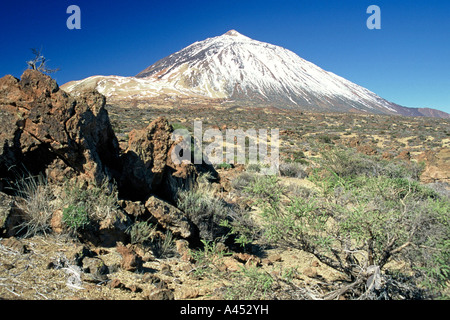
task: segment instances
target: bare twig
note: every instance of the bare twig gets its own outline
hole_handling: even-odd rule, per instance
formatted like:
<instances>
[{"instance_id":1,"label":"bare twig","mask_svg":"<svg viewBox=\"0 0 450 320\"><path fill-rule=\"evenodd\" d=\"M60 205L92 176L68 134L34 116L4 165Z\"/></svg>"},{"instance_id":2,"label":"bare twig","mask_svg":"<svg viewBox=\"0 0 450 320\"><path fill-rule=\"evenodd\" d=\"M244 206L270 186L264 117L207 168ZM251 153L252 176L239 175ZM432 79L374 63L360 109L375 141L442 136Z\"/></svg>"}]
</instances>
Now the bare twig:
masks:
<instances>
[{"instance_id":1,"label":"bare twig","mask_svg":"<svg viewBox=\"0 0 450 320\"><path fill-rule=\"evenodd\" d=\"M41 293L34 287L33 288L36 292L37 294L41 296L47 300L49 300L49 298L45 296L45 295Z\"/></svg>"},{"instance_id":2,"label":"bare twig","mask_svg":"<svg viewBox=\"0 0 450 320\"><path fill-rule=\"evenodd\" d=\"M348 291L359 285L363 283L363 278L361 277L359 277L352 283L339 289L332 292L328 294L323 297L324 300L333 300L338 297L342 295Z\"/></svg>"},{"instance_id":3,"label":"bare twig","mask_svg":"<svg viewBox=\"0 0 450 320\"><path fill-rule=\"evenodd\" d=\"M7 287L5 287L6 290L15 295L20 297L21 295L11 290Z\"/></svg>"}]
</instances>

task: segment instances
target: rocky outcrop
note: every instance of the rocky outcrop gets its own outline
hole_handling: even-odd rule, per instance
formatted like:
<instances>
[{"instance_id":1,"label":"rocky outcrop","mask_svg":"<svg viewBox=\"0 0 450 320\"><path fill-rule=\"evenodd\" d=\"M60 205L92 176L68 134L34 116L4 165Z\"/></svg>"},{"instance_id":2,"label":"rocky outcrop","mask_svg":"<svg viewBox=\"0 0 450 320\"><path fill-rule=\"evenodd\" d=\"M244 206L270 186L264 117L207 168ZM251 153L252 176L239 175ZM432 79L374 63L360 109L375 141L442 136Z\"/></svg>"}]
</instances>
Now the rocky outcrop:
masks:
<instances>
[{"instance_id":1,"label":"rocky outcrop","mask_svg":"<svg viewBox=\"0 0 450 320\"><path fill-rule=\"evenodd\" d=\"M2 129L0 133L0 191L10 192L11 196L0 192L0 233L9 236L14 234L13 227L20 222L20 215L16 207L13 190L6 190L5 186L12 185L17 178L40 174L46 177L49 184L56 185L75 178L88 188L90 184L100 185L105 181L117 183L120 200L118 204L120 208L114 208L111 214L99 220L91 221L89 227L78 231L78 235L86 241L95 245L113 246L118 242L128 243L129 237L126 231L134 221L147 221L157 224L177 237L190 239L197 234L196 228L186 215L176 207L178 191L192 188L198 174L206 168L202 166L196 166L189 162L174 161L171 156L180 141L172 141L173 129L167 120L161 117L151 122L146 129L130 131L126 150L121 150L111 125L105 106L105 97L96 91L86 90L73 96L60 89L54 79L35 70L26 70L20 80L9 75L0 79L0 125ZM50 228L56 233L63 233L67 231L63 218L64 208L56 208L50 220Z\"/></svg>"},{"instance_id":2,"label":"rocky outcrop","mask_svg":"<svg viewBox=\"0 0 450 320\"><path fill-rule=\"evenodd\" d=\"M144 129L130 131L126 150L121 150L111 125L105 105L105 97L96 91L86 90L73 96L60 89L55 81L48 76L33 70L26 70L20 80L8 75L0 79L0 124L2 128L0 135L0 236L14 236L14 227L20 224L23 212L19 212L15 205L18 199L13 190L7 190L3 186L13 185L15 179L42 174L57 193L65 194L61 185L75 178L78 186L81 182L83 192L103 184L106 180L109 187L116 183L119 199L116 207L108 209L109 214L90 213L88 225L75 230L78 237L86 243L108 247L130 242L130 228L134 222L147 222L158 226L160 232L168 231L177 238L186 239L191 243L200 243L204 222L212 220L208 212L206 217L191 217L177 207L178 193L193 187L199 174L205 171L217 173L207 164L195 165L187 161L179 161L171 156L178 151L180 140L174 141L172 136L173 128L165 118L161 117L154 120ZM75 231L68 227L63 217L67 206L55 208L49 220L49 229L58 234ZM127 260L128 256L124 250L123 254Z\"/></svg>"},{"instance_id":3,"label":"rocky outcrop","mask_svg":"<svg viewBox=\"0 0 450 320\"><path fill-rule=\"evenodd\" d=\"M123 166L123 171L121 179L121 184L125 193L129 194L129 198L145 199L155 190L159 188L162 182L167 164L167 156L171 142L171 126L165 119L159 118L150 123L147 128L140 130L132 130L129 134L128 146L122 158Z\"/></svg>"},{"instance_id":4,"label":"rocky outcrop","mask_svg":"<svg viewBox=\"0 0 450 320\"><path fill-rule=\"evenodd\" d=\"M128 215L120 210L114 210L109 216L99 221L94 221L90 227L81 234L83 238L91 242L93 245L98 246L110 247L115 246L117 242L129 242L129 236L127 233L127 229L131 226L132 222Z\"/></svg>"},{"instance_id":5,"label":"rocky outcrop","mask_svg":"<svg viewBox=\"0 0 450 320\"><path fill-rule=\"evenodd\" d=\"M95 91L84 92L75 98L60 90L55 80L35 70L26 70L20 80L8 75L0 79L0 125L2 129L0 136L0 176L4 179L14 179L16 175L22 175L24 171L34 174L45 172L50 181L61 181L66 178L70 178L76 175L88 181L100 182L105 179L112 179L114 171L118 169L119 148L105 108L105 97Z\"/></svg>"},{"instance_id":6,"label":"rocky outcrop","mask_svg":"<svg viewBox=\"0 0 450 320\"><path fill-rule=\"evenodd\" d=\"M179 141L172 141L172 133L173 129L165 118L161 117L151 122L145 129L130 131L127 149L122 157L123 169L122 176L120 182L125 197L136 200L141 200L146 199L152 194L156 194L165 199L175 203L177 191L192 187L198 173L196 167L191 163L182 162L177 164L173 162L171 155L174 149Z\"/></svg>"}]
</instances>

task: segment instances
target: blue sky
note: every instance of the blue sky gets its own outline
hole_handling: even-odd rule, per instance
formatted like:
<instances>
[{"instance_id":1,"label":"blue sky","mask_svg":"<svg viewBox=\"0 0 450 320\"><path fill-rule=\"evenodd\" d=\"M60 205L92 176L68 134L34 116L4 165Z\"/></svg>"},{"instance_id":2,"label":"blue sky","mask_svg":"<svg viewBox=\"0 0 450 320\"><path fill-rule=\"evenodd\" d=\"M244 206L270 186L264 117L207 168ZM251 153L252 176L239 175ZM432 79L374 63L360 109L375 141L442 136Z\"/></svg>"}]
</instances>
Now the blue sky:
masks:
<instances>
[{"instance_id":1,"label":"blue sky","mask_svg":"<svg viewBox=\"0 0 450 320\"><path fill-rule=\"evenodd\" d=\"M232 28L256 40L267 42L290 49L301 57L364 87L393 102L410 107L430 107L450 112L450 0L388 0L310 0L260 1L247 0L133 1L77 0L21 1L1 1L0 8L0 76L10 74L19 77L26 68L25 61L31 58L30 47L43 48L44 55L50 59L49 67L61 67L60 71L53 75L60 84L98 74L107 75L133 76L158 60L194 42L222 34ZM67 7L74 4L81 8L81 30L70 30L66 27ZM381 8L381 30L370 30L366 27L367 7L374 4Z\"/></svg>"}]
</instances>

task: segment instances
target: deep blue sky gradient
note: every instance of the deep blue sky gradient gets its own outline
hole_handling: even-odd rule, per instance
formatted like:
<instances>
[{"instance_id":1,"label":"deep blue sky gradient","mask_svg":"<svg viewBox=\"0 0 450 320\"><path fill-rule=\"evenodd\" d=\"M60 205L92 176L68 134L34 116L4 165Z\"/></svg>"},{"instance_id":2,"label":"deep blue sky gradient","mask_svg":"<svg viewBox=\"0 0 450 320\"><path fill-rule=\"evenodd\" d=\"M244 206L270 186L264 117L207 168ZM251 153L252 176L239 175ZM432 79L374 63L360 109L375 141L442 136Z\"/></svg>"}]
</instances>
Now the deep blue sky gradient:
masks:
<instances>
[{"instance_id":1,"label":"deep blue sky gradient","mask_svg":"<svg viewBox=\"0 0 450 320\"><path fill-rule=\"evenodd\" d=\"M128 1L83 0L23 1L0 1L0 76L10 74L19 77L26 68L25 61L31 58L30 47L43 48L44 55L50 59L49 67L61 67L60 71L53 75L60 84L94 75L110 75L133 76L158 60L194 42L222 34L232 28L256 40L267 42L290 49L301 57L364 87L393 102L410 107L430 107L439 109L450 113L450 1L446 0L315 0L258 0L210 0L170 1L166 0ZM81 7L81 30L69 30L66 26L67 15L66 10L71 3ZM371 3L381 7L381 30L369 30L366 26L367 15L366 10Z\"/></svg>"}]
</instances>

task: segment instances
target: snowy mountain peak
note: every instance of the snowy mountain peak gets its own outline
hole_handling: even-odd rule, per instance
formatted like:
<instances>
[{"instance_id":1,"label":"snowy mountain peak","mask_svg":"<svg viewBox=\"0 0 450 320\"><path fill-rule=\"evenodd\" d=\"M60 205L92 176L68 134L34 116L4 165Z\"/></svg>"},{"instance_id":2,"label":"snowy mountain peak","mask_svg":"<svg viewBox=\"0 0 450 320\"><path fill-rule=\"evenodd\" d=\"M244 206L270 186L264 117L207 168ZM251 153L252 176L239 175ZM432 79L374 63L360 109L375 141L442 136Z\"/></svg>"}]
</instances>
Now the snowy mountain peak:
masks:
<instances>
[{"instance_id":1,"label":"snowy mountain peak","mask_svg":"<svg viewBox=\"0 0 450 320\"><path fill-rule=\"evenodd\" d=\"M149 99L162 94L230 100L247 105L270 105L285 108L294 108L302 110L379 113L384 114L403 114L401 107L380 97L374 93L335 74L324 70L314 64L303 59L293 52L282 47L251 39L234 30L230 30L224 34L196 42L158 61L142 71L134 77L105 77L105 79L94 77L81 81L95 87L109 98L114 97L132 99ZM81 83L77 82L66 86L73 90Z\"/></svg>"},{"instance_id":2,"label":"snowy mountain peak","mask_svg":"<svg viewBox=\"0 0 450 320\"><path fill-rule=\"evenodd\" d=\"M296 107L314 109L325 109L339 111L347 111L352 108L362 111L374 111L396 113L389 103L368 90L356 85L301 58L291 51L281 47L252 39L241 34L235 30L231 30L222 35L197 42L155 63L139 73L136 77L168 84L182 91L188 90L195 94L213 98L244 100L253 103L279 105L285 107Z\"/></svg>"},{"instance_id":3,"label":"snowy mountain peak","mask_svg":"<svg viewBox=\"0 0 450 320\"><path fill-rule=\"evenodd\" d=\"M251 39L243 35L237 31L233 29L231 30L230 30L221 36L228 36L244 38Z\"/></svg>"}]
</instances>

